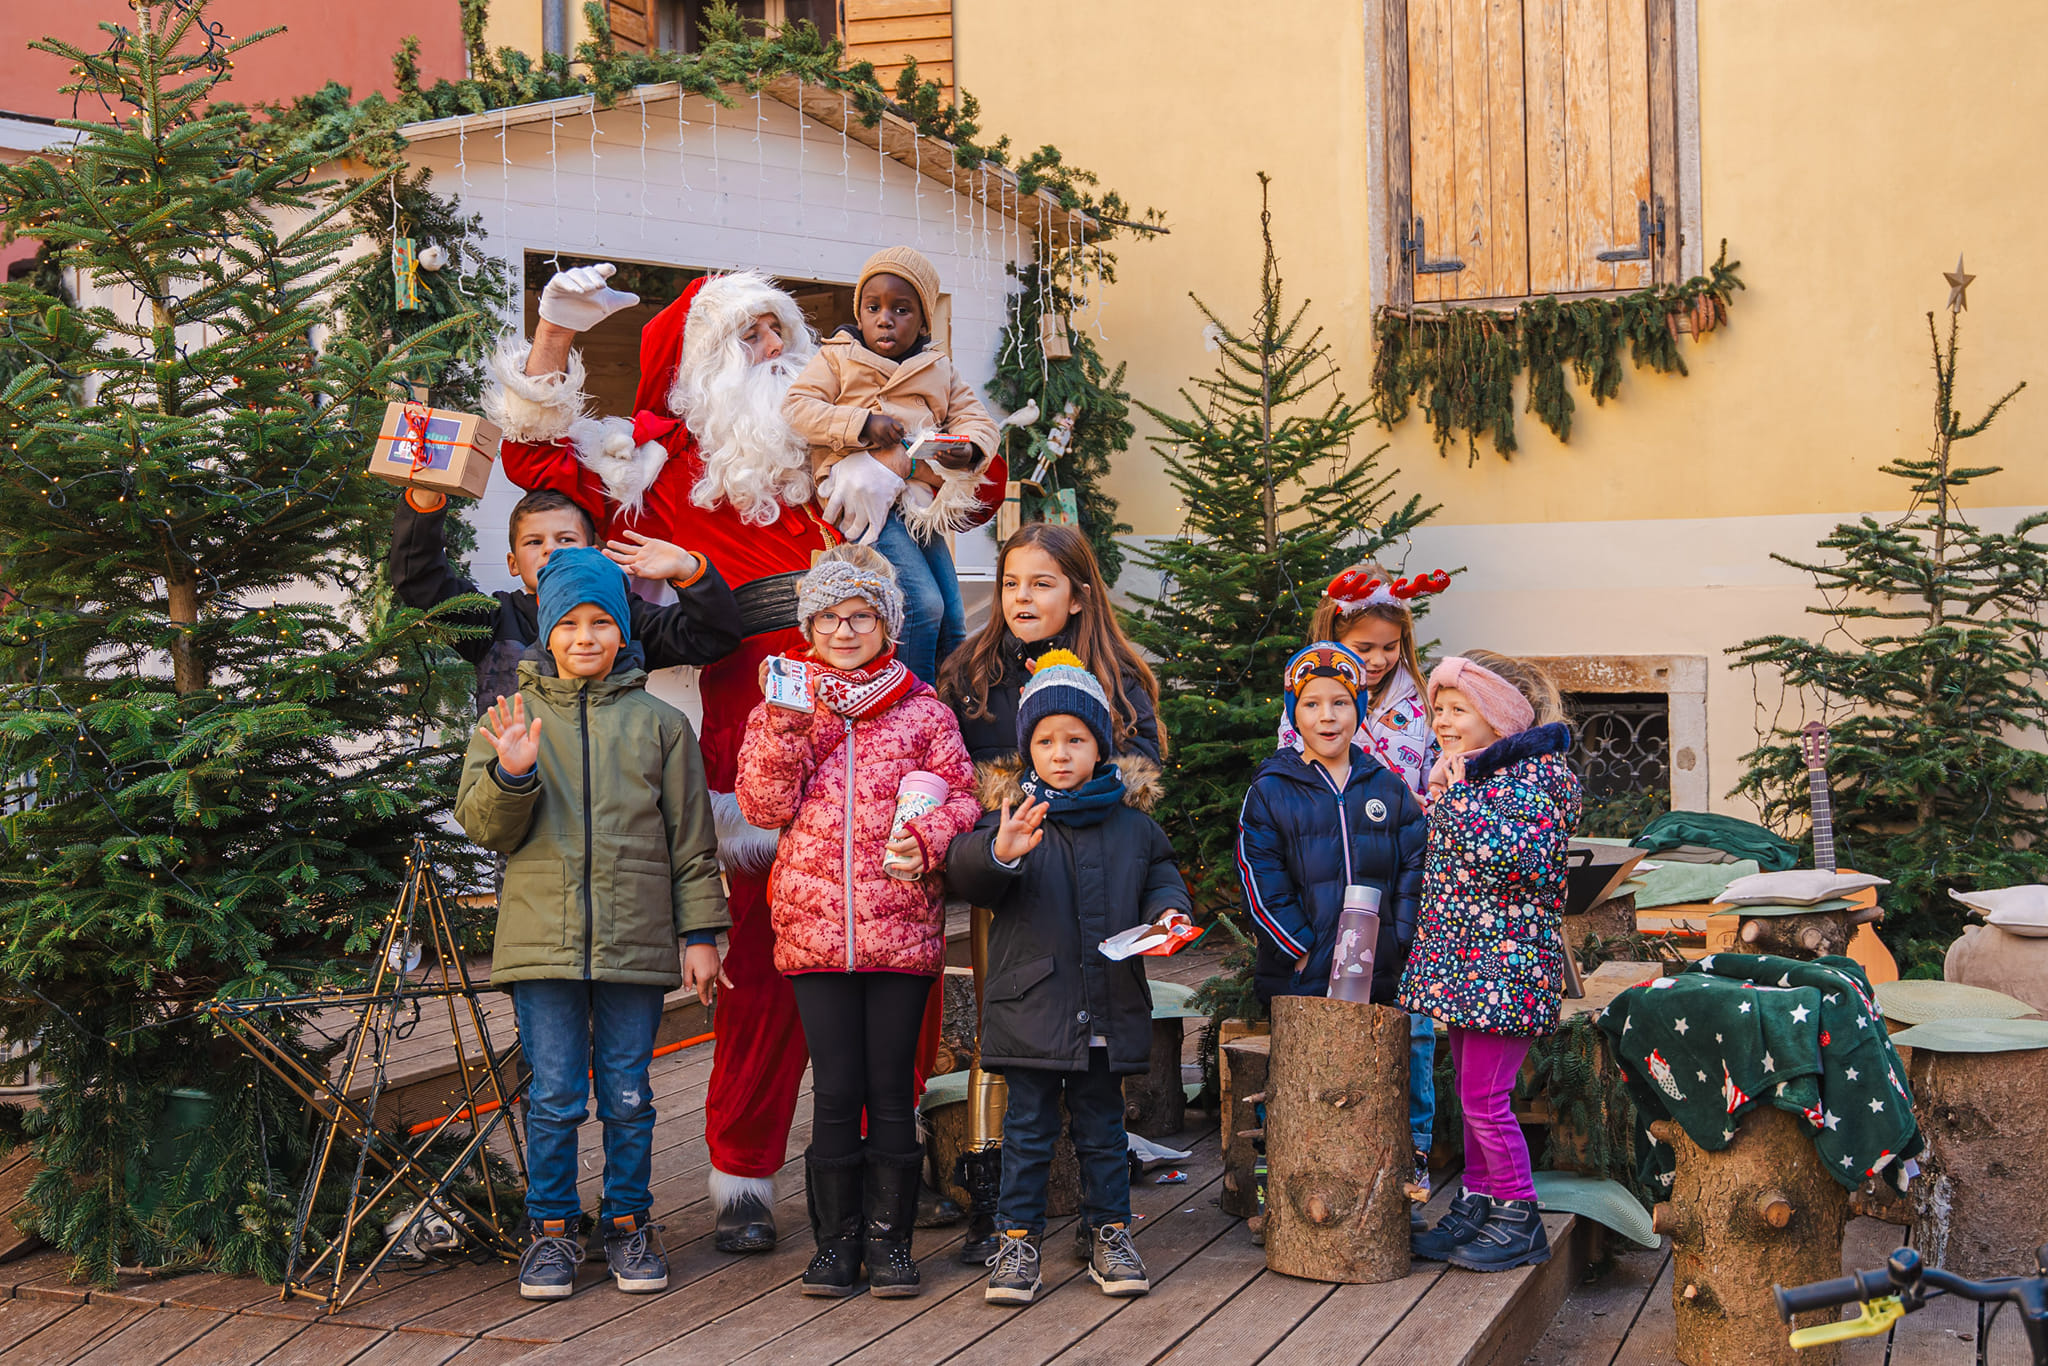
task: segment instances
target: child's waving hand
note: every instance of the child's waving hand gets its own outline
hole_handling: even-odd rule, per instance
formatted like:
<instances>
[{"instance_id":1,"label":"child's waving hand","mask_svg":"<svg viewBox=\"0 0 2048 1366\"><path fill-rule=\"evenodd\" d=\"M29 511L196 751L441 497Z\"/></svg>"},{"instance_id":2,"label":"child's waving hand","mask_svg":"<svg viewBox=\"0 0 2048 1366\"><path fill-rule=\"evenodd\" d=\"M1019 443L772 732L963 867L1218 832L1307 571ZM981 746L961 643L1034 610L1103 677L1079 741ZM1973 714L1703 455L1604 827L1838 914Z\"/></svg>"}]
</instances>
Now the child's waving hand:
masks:
<instances>
[{"instance_id":1,"label":"child's waving hand","mask_svg":"<svg viewBox=\"0 0 2048 1366\"><path fill-rule=\"evenodd\" d=\"M1002 804L1000 821L993 843L993 851L996 858L1006 864L1013 864L1040 844L1044 835L1042 824L1049 808L1047 802L1028 799L1013 812L1008 802Z\"/></svg>"},{"instance_id":2,"label":"child's waving hand","mask_svg":"<svg viewBox=\"0 0 2048 1366\"><path fill-rule=\"evenodd\" d=\"M501 695L483 719L477 730L496 748L501 775L513 779L523 778L534 770L538 755L538 739L543 719L537 716L528 724L522 696L515 694L509 700Z\"/></svg>"}]
</instances>

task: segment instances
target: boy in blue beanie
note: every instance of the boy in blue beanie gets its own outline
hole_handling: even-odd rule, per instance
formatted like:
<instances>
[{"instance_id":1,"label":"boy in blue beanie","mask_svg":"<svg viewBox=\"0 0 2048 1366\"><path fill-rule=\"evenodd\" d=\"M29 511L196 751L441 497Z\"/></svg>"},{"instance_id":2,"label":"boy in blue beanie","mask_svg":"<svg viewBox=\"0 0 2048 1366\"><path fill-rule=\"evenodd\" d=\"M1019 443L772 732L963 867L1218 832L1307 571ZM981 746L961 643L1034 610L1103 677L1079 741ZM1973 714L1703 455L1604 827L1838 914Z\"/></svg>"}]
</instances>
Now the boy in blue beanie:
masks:
<instances>
[{"instance_id":1,"label":"boy in blue beanie","mask_svg":"<svg viewBox=\"0 0 2048 1366\"><path fill-rule=\"evenodd\" d=\"M520 1261L520 1294L535 1300L567 1297L582 1259L575 1137L594 1083L606 1157L599 1227L608 1268L622 1291L647 1294L667 1287L668 1265L651 1219L651 1143L656 1120L647 1078L664 995L680 983L708 1002L723 978L715 935L729 923L719 876L712 813L695 735L683 714L646 692L641 645L632 639L625 575L598 550L580 547L555 550L537 578L540 641L518 666L519 692L492 705L469 748L454 813L473 841L507 857L489 980L512 994L521 1042L533 1075L527 1110L529 1243Z\"/></svg>"},{"instance_id":2,"label":"boy in blue beanie","mask_svg":"<svg viewBox=\"0 0 2048 1366\"><path fill-rule=\"evenodd\" d=\"M1050 1166L1064 1099L1081 1173L1084 1203L1077 1250L1103 1293L1117 1298L1148 1293L1149 1277L1132 1239L1122 1078L1150 1067L1151 998L1141 957L1107 958L1098 946L1112 936L1192 907L1167 837L1149 814L1159 793L1157 766L1136 756L1113 760L1113 722L1103 685L1071 651L1053 650L1040 657L1017 705L1017 739L1022 758L996 762L983 772L983 819L950 846L946 864L949 891L991 911L986 1002L980 1033L980 1066L1003 1075L1007 1086L996 1248L984 1300L999 1305L1029 1305L1041 1284L1039 1258Z\"/></svg>"}]
</instances>

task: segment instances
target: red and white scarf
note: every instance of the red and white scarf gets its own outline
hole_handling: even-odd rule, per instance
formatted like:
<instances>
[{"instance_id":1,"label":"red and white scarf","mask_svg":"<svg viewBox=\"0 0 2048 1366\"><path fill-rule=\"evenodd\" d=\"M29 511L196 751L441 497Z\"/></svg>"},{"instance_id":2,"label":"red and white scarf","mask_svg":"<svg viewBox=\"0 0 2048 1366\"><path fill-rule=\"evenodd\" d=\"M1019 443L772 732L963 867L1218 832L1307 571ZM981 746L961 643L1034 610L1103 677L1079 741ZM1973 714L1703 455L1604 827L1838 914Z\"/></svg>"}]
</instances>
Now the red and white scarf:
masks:
<instances>
[{"instance_id":1,"label":"red and white scarf","mask_svg":"<svg viewBox=\"0 0 2048 1366\"><path fill-rule=\"evenodd\" d=\"M887 710L908 695L917 684L916 677L896 658L893 647L865 665L854 669L837 669L812 656L806 659L814 678L815 695L821 704L836 715L853 720L864 719Z\"/></svg>"}]
</instances>

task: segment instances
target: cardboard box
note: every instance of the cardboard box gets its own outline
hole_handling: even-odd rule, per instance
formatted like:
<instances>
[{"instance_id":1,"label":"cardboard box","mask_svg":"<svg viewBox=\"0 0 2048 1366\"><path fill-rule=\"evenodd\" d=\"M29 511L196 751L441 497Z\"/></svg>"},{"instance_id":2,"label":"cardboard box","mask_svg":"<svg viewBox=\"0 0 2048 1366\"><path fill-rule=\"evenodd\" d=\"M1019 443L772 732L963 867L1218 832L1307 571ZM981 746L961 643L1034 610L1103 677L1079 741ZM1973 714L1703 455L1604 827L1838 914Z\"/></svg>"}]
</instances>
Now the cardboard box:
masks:
<instances>
[{"instance_id":1,"label":"cardboard box","mask_svg":"<svg viewBox=\"0 0 2048 1366\"><path fill-rule=\"evenodd\" d=\"M370 473L403 484L412 484L473 498L482 496L501 442L501 430L485 417L456 411L431 408L421 403L390 402L370 460Z\"/></svg>"}]
</instances>

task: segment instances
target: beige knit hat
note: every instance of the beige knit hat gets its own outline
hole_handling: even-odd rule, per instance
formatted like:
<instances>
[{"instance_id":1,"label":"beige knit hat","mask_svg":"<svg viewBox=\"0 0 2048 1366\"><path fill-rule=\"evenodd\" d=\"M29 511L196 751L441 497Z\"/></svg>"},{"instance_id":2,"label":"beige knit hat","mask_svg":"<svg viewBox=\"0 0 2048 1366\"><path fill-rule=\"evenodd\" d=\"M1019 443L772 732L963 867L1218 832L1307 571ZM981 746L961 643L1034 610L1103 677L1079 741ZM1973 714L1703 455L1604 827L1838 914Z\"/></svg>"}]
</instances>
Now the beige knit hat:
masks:
<instances>
[{"instance_id":1,"label":"beige knit hat","mask_svg":"<svg viewBox=\"0 0 2048 1366\"><path fill-rule=\"evenodd\" d=\"M926 333L932 328L941 291L938 272L929 259L909 245L883 248L873 254L864 265L855 286L856 303L868 280L877 275L891 274L906 280L918 296L924 318Z\"/></svg>"}]
</instances>

